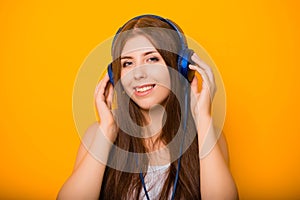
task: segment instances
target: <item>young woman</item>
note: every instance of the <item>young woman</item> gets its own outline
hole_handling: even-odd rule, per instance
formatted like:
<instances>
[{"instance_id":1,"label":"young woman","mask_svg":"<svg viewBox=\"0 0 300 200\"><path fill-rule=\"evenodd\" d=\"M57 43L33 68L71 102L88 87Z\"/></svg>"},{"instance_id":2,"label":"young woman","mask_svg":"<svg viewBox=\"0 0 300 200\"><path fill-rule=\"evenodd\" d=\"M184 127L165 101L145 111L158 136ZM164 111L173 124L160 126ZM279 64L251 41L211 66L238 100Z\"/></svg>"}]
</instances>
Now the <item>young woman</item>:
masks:
<instances>
[{"instance_id":1,"label":"young woman","mask_svg":"<svg viewBox=\"0 0 300 200\"><path fill-rule=\"evenodd\" d=\"M119 29L118 33L115 37L112 46L113 63L109 66L109 74L102 79L97 87L95 94L95 102L100 120L87 130L78 152L74 169L72 174L62 187L57 199L210 199L238 199L236 187L228 166L228 156L226 143L223 136L215 138L215 131L212 121L211 106L216 89L213 72L210 67L199 58L197 54L187 49L186 41L180 28L173 22L158 16L144 15L132 19ZM216 142L203 157L202 152L207 138L213 138ZM202 87L199 91L197 77L187 75L195 71L202 76ZM187 71L182 72L183 63L187 63Z\"/></svg>"}]
</instances>

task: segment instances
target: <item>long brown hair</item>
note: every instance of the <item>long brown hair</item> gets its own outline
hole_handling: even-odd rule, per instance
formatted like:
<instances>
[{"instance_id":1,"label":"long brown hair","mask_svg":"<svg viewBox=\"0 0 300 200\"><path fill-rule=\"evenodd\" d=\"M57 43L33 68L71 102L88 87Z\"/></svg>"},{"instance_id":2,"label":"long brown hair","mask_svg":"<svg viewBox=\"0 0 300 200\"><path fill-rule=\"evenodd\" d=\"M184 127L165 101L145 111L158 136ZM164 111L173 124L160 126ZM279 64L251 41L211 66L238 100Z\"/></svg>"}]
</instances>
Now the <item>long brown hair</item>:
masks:
<instances>
[{"instance_id":1,"label":"long brown hair","mask_svg":"<svg viewBox=\"0 0 300 200\"><path fill-rule=\"evenodd\" d=\"M177 133L181 141L186 134L192 136L192 141L183 141L186 143L191 143L183 154L181 160L181 165L178 182L176 190L175 199L201 199L200 190L200 172L198 143L195 125L191 113L190 108L188 108L188 116L186 132L183 130L182 125L181 113L184 112L180 105L184 98L184 93L191 91L187 88L183 88L179 77L170 75L172 91L166 100L165 109L167 117L158 140L166 144L172 141ZM177 57L181 47L180 40L176 31L164 31L173 29L168 23L156 18L146 16L138 19L131 20L122 27L121 33L127 33L117 35L112 48L113 61L112 66L115 84L120 78L121 68L120 55L125 44L128 39L137 35L143 35L149 40L161 55L168 66L177 70ZM128 152L146 153L147 150L141 137L133 137L132 135L140 136L140 130L126 122L130 120L141 126L145 125L143 116L138 106L130 98L129 103L129 108L124 105L125 98L129 98L123 91L122 84L121 87L116 87L117 97L117 102L116 119L117 123L127 124L132 133L129 135L120 128L114 145ZM107 166L105 172L102 184L100 199L133 199L138 199L142 188L142 184L138 173L131 173L124 170L118 170ZM174 155L170 154L171 160L174 160L169 167L167 176L160 195L160 200L168 199L172 191L178 165L178 159L173 159ZM133 158L124 156L122 159L124 168L132 168ZM118 156L117 150L112 148L108 162L113 162ZM170 152L178 152L178 146L177 149L170 149ZM161 29L146 29L150 27Z\"/></svg>"}]
</instances>

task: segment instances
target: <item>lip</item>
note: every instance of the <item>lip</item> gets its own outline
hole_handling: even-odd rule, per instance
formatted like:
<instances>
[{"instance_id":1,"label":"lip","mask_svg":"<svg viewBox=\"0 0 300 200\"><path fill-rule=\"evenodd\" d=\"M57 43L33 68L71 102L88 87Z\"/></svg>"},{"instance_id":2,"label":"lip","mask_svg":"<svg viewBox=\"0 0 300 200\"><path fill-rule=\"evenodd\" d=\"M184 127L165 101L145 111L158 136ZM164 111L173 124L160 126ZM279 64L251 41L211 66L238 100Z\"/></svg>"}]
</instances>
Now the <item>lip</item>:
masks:
<instances>
[{"instance_id":1,"label":"lip","mask_svg":"<svg viewBox=\"0 0 300 200\"><path fill-rule=\"evenodd\" d=\"M156 85L157 84L142 84L144 85L135 86L134 89L134 94L139 97L143 97L149 94L155 89ZM145 88L147 87L152 87L149 89L144 90L146 91L137 91L137 88Z\"/></svg>"}]
</instances>

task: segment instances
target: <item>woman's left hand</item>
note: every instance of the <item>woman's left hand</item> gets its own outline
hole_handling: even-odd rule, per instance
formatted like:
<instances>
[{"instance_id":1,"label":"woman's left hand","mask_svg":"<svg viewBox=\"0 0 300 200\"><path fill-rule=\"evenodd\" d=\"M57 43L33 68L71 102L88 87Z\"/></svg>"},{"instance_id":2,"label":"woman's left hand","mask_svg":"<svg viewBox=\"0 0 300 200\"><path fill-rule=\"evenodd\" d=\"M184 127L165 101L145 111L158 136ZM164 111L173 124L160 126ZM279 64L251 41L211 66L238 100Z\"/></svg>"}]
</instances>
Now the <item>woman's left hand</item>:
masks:
<instances>
[{"instance_id":1,"label":"woman's left hand","mask_svg":"<svg viewBox=\"0 0 300 200\"><path fill-rule=\"evenodd\" d=\"M212 70L210 66L208 65L202 60L199 57L196 53L194 53L191 58L195 63L195 65L189 65L189 69L197 71L201 76L202 78L202 88L199 92L198 87L198 80L196 76L195 75L191 83L191 108L192 112L197 128L197 129L204 123L211 119L211 106L214 96L216 92L216 85L214 75Z\"/></svg>"}]
</instances>

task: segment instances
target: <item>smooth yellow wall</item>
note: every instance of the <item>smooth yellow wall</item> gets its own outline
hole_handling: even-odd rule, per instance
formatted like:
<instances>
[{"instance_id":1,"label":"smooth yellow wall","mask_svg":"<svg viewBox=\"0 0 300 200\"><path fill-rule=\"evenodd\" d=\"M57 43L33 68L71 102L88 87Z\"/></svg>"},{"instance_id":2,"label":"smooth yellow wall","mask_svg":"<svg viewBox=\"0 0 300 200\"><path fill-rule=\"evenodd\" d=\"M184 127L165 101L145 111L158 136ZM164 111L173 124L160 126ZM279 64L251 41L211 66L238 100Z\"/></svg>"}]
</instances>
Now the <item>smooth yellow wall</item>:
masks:
<instances>
[{"instance_id":1,"label":"smooth yellow wall","mask_svg":"<svg viewBox=\"0 0 300 200\"><path fill-rule=\"evenodd\" d=\"M298 1L261 0L241 1L205 1L195 0L191 1L157 0L147 1L143 0L117 1L62 1L54 0L49 2L39 1L9 1L0 3L0 95L0 130L1 134L0 143L0 199L54 199L60 187L71 172L80 141L74 124L72 110L72 91L77 72L84 59L95 46L113 35L119 26L134 16L147 13L157 14L171 19L181 26L187 35L193 38L205 48L216 64L223 78L227 94L227 112L224 130L229 144L232 173L237 183L241 199L300 199L300 151L299 88L300 63L299 46L300 42L299 5Z\"/></svg>"}]
</instances>

